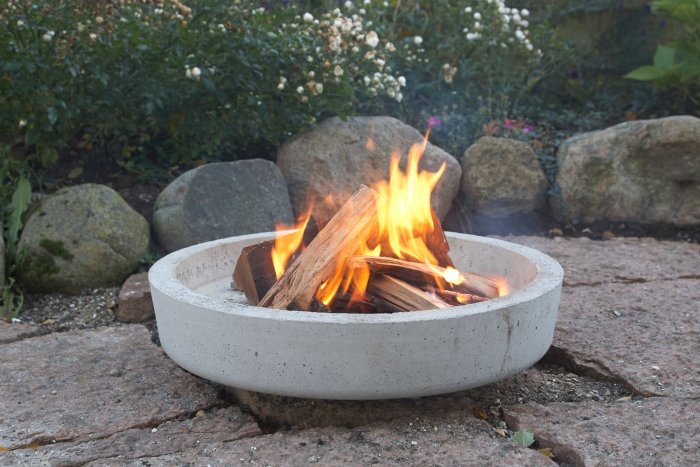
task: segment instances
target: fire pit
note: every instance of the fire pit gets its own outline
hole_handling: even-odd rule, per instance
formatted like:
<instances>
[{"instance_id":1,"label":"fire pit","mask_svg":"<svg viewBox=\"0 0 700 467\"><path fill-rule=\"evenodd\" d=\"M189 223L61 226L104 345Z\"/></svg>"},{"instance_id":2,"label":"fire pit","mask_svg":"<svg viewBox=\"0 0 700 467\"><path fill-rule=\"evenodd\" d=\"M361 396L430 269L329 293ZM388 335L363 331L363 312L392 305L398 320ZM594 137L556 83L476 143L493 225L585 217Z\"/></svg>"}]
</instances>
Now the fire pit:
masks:
<instances>
[{"instance_id":1,"label":"fire pit","mask_svg":"<svg viewBox=\"0 0 700 467\"><path fill-rule=\"evenodd\" d=\"M462 234L446 233L455 268L506 278L510 288L510 294L482 302L442 309L396 313L358 314L280 310L249 305L243 293L231 288L231 274L244 247L274 238L273 232L229 238L193 246L173 253L158 261L151 269L149 275L160 340L165 351L175 362L192 373L219 383L249 390L288 396L331 399L380 399L424 396L458 391L490 383L514 374L534 364L545 354L552 341L562 282L563 270L557 262L536 250L503 241Z\"/></svg>"}]
</instances>

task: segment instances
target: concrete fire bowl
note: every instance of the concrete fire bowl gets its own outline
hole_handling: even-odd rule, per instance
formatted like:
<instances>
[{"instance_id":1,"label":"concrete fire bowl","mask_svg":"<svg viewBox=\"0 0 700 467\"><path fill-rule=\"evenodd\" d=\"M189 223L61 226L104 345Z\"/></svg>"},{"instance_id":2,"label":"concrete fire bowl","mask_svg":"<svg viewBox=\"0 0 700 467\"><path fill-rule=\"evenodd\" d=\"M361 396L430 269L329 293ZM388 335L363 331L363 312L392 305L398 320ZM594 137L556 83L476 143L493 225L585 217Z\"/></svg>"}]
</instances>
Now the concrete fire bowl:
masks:
<instances>
[{"instance_id":1,"label":"concrete fire bowl","mask_svg":"<svg viewBox=\"0 0 700 467\"><path fill-rule=\"evenodd\" d=\"M242 293L231 288L231 275L243 247L273 238L272 233L227 238L193 246L167 255L151 268L149 276L161 344L168 355L183 368L206 379L234 387L271 394L310 398L357 400L417 397L458 391L490 383L517 373L537 362L547 351L552 341L563 277L562 267L551 258L533 249L499 240L454 233L447 234L453 260L459 269L507 277L512 289L509 295L488 301L445 309L387 314L354 314L275 310L249 305Z\"/></svg>"}]
</instances>

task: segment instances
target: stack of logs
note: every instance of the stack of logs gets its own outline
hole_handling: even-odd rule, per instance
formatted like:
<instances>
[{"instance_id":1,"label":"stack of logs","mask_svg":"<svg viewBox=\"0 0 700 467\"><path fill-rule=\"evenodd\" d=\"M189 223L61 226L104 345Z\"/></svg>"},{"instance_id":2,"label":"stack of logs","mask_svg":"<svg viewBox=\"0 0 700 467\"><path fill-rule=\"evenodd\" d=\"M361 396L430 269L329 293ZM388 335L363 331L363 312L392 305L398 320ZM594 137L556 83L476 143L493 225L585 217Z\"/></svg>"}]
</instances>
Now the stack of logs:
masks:
<instances>
[{"instance_id":1,"label":"stack of logs","mask_svg":"<svg viewBox=\"0 0 700 467\"><path fill-rule=\"evenodd\" d=\"M361 245L375 229L377 212L374 190L364 186L353 195L320 231L315 224L309 224L305 230L302 245L289 260L287 269L277 281L270 256L274 239L244 248L238 260L233 276L234 285L243 291L251 304L278 309L334 312L379 313L435 309L483 301L498 296L498 287L494 278L474 273L461 273L462 279L458 285L435 278L444 276L454 265L448 253L449 247L438 219L433 213L434 230L424 237L424 241L441 266L436 266L385 256L355 256L350 245ZM334 274L339 265L347 267L368 267L372 274L362 299L352 298L352 290L340 291L328 308L316 298L318 288Z\"/></svg>"}]
</instances>

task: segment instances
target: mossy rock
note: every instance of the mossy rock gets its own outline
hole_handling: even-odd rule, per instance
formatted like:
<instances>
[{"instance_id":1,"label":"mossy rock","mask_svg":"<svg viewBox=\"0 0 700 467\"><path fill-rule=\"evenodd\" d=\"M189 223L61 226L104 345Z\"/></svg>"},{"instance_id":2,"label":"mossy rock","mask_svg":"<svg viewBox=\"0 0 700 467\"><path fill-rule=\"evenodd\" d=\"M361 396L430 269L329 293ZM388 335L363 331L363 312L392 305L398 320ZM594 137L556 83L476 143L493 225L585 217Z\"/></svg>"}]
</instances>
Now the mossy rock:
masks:
<instances>
[{"instance_id":1,"label":"mossy rock","mask_svg":"<svg viewBox=\"0 0 700 467\"><path fill-rule=\"evenodd\" d=\"M86 184L60 190L53 195L44 198L33 208L24 228L19 243L18 277L21 284L28 292L55 292L78 293L85 288L118 285L135 269L148 250L150 229L147 221L135 211L114 191L104 185Z\"/></svg>"}]
</instances>

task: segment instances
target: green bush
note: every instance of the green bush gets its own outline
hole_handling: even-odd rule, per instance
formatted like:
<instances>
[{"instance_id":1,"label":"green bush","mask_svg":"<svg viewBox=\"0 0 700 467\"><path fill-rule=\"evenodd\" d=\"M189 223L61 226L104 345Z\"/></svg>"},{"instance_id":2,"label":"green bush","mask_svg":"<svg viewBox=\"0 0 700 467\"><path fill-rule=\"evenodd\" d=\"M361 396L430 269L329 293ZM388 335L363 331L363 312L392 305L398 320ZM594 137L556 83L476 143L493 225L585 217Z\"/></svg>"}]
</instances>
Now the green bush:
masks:
<instances>
[{"instance_id":1,"label":"green bush","mask_svg":"<svg viewBox=\"0 0 700 467\"><path fill-rule=\"evenodd\" d=\"M692 101L694 105L700 106L700 45L700 3L696 0L657 0L652 3L652 10L655 14L667 17L679 23L683 29L678 38L672 43L658 45L653 61L653 65L645 65L630 72L626 77L643 81L651 81L664 86L677 86L683 89L688 99Z\"/></svg>"}]
</instances>

